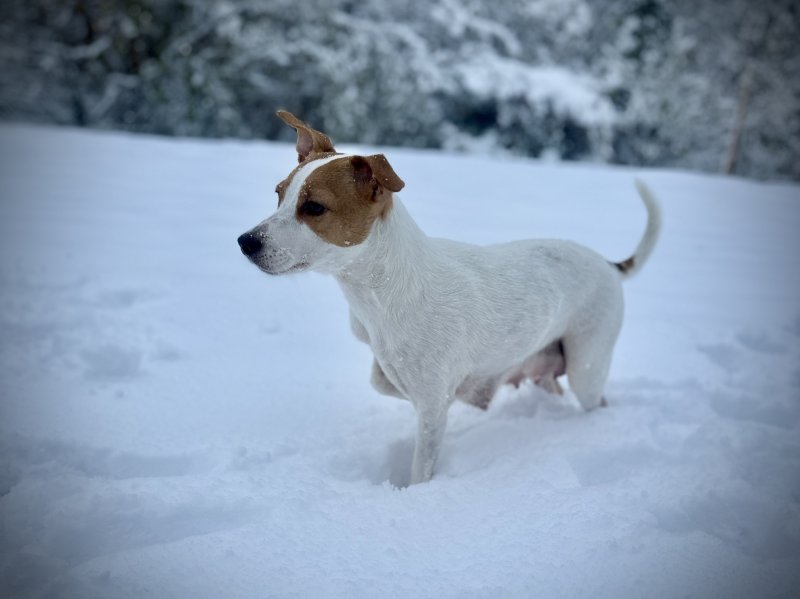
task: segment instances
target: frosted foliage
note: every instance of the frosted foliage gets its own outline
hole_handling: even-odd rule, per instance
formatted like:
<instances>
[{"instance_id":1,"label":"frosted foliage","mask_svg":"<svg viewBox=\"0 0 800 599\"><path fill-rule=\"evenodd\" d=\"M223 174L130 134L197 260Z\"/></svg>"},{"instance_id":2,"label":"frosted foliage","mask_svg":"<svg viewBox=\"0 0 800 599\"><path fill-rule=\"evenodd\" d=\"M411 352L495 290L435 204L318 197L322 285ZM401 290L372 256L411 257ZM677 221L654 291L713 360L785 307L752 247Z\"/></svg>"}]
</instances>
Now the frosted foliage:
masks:
<instances>
[{"instance_id":1,"label":"frosted foliage","mask_svg":"<svg viewBox=\"0 0 800 599\"><path fill-rule=\"evenodd\" d=\"M535 0L531 2L523 2L521 7L522 13L538 21L554 23L558 29L570 35L580 35L586 33L592 25L592 14L589 4L581 0Z\"/></svg>"},{"instance_id":2,"label":"frosted foliage","mask_svg":"<svg viewBox=\"0 0 800 599\"><path fill-rule=\"evenodd\" d=\"M683 0L432 0L426 3L379 0L267 0L133 0L91 1L7 0L0 7L0 118L194 136L289 139L290 134L272 112L285 107L325 130L337 141L444 148L644 165L670 165L759 177L800 179L800 55L795 46L800 33L800 14L791 0L711 2Z\"/></svg>"}]
</instances>

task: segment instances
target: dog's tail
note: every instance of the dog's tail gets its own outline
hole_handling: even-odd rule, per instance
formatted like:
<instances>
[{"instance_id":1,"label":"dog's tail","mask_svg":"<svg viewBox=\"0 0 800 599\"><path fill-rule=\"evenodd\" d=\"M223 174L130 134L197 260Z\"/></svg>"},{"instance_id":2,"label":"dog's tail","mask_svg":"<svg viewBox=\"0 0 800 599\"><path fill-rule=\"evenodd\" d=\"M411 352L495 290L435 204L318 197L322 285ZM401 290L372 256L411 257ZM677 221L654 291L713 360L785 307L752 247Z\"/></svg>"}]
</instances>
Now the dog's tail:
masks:
<instances>
[{"instance_id":1,"label":"dog's tail","mask_svg":"<svg viewBox=\"0 0 800 599\"><path fill-rule=\"evenodd\" d=\"M647 186L641 181L637 179L635 183L639 194L647 209L648 217L646 229L640 243L631 257L621 262L612 264L625 278L629 278L638 272L650 256L659 236L661 228L661 212L657 201Z\"/></svg>"}]
</instances>

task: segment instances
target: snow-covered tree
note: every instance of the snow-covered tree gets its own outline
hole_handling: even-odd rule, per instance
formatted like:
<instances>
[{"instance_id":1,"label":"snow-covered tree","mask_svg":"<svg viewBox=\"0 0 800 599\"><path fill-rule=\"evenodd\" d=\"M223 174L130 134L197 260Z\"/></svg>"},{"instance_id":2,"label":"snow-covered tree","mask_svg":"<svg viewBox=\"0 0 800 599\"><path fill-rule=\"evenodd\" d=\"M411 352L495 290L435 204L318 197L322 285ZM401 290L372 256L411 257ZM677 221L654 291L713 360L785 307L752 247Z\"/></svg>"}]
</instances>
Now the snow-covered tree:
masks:
<instances>
[{"instance_id":1,"label":"snow-covered tree","mask_svg":"<svg viewBox=\"0 0 800 599\"><path fill-rule=\"evenodd\" d=\"M291 109L341 141L488 151L501 150L528 155L721 170L753 176L800 178L800 63L796 43L800 27L799 11L791 0L696 2L678 0L433 0L425 3L361 0L8 0L0 5L0 118L126 129L174 135L288 138L289 133L274 116L275 108Z\"/></svg>"}]
</instances>

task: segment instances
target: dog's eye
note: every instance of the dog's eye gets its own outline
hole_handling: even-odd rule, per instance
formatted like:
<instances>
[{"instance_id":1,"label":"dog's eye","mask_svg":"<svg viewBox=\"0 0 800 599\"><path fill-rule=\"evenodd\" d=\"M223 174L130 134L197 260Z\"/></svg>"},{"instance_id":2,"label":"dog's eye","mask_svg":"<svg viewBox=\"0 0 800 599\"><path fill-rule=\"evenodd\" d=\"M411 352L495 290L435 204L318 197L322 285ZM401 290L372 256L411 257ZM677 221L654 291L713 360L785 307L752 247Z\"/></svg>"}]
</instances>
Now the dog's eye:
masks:
<instances>
[{"instance_id":1,"label":"dog's eye","mask_svg":"<svg viewBox=\"0 0 800 599\"><path fill-rule=\"evenodd\" d=\"M301 209L304 214L311 216L320 216L328 209L321 204L311 200L308 200L302 205Z\"/></svg>"}]
</instances>

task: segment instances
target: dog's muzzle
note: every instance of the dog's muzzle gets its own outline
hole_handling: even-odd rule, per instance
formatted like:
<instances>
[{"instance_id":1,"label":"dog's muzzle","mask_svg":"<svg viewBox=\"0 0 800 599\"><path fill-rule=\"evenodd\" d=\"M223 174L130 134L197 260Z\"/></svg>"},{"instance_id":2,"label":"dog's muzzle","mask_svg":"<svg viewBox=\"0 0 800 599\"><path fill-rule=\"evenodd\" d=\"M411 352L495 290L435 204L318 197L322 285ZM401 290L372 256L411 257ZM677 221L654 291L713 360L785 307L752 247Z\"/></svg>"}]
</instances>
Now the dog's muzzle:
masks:
<instances>
[{"instance_id":1,"label":"dog's muzzle","mask_svg":"<svg viewBox=\"0 0 800 599\"><path fill-rule=\"evenodd\" d=\"M263 248L263 244L260 238L251 232L248 232L241 235L237 240L241 250L244 255L250 257L257 253Z\"/></svg>"}]
</instances>

